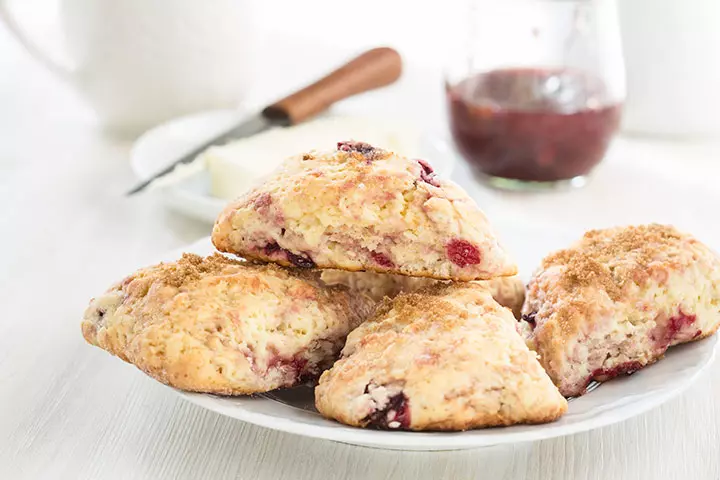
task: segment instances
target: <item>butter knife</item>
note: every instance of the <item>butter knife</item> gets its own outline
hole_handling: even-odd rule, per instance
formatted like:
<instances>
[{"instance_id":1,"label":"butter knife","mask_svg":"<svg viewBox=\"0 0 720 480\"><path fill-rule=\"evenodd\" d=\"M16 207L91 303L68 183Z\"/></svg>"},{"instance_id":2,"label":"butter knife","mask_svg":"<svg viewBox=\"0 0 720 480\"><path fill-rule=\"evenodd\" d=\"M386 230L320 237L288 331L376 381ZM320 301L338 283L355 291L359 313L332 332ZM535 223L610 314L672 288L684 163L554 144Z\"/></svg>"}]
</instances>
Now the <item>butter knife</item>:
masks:
<instances>
[{"instance_id":1,"label":"butter knife","mask_svg":"<svg viewBox=\"0 0 720 480\"><path fill-rule=\"evenodd\" d=\"M392 84L400 77L402 70L401 58L397 51L385 47L368 50L316 82L268 106L257 114L243 120L229 129L199 146L131 189L126 195L133 195L144 190L158 179L170 173L179 165L190 163L201 153L209 147L222 144L232 140L252 136L273 127L286 127L300 123L324 111L336 102L357 94Z\"/></svg>"}]
</instances>

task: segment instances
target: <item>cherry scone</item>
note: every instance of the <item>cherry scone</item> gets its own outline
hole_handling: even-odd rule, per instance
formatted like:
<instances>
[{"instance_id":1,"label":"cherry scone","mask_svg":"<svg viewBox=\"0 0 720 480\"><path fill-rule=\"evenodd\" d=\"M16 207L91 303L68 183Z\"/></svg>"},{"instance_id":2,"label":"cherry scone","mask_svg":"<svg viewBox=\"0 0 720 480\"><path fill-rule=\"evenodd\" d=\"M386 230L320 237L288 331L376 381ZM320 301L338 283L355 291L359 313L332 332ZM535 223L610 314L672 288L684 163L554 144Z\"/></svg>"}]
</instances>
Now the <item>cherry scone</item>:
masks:
<instances>
[{"instance_id":1,"label":"cherry scone","mask_svg":"<svg viewBox=\"0 0 720 480\"><path fill-rule=\"evenodd\" d=\"M316 407L322 415L352 426L399 430L459 430L524 423L541 423L555 420L566 411L568 405L516 330L516 321L509 310L496 303L486 288L472 283L436 284L416 293L402 294L393 299L385 299L373 316L350 334L341 357L330 370L323 373L315 391Z\"/></svg>"},{"instance_id":2,"label":"cherry scone","mask_svg":"<svg viewBox=\"0 0 720 480\"><path fill-rule=\"evenodd\" d=\"M720 323L720 261L715 253L696 239L669 226L653 224L590 231L570 248L548 255L529 283L520 326L530 346L539 353L542 364L564 396L582 395L591 381L604 381L619 375L632 373L660 359L670 346L703 338L714 333Z\"/></svg>"},{"instance_id":3,"label":"cherry scone","mask_svg":"<svg viewBox=\"0 0 720 480\"><path fill-rule=\"evenodd\" d=\"M407 158L361 142L340 142L333 151L307 153L289 158L271 178L226 207L215 224L212 239L218 250L287 266L330 268L354 271L366 270L406 275L458 280L474 280L517 274L517 267L498 242L484 214L463 189L451 182L437 177L427 162Z\"/></svg>"},{"instance_id":4,"label":"cherry scone","mask_svg":"<svg viewBox=\"0 0 720 480\"><path fill-rule=\"evenodd\" d=\"M82 321L82 332L87 341L134 365L155 379L179 389L228 395L248 394L293 386L307 379L316 378L322 370L331 366L345 342L347 334L369 315L374 303L365 296L352 294L344 287L326 287L314 272L286 269L272 265L257 265L231 260L218 254L206 258L186 253L179 261L161 264L139 270L91 301Z\"/></svg>"},{"instance_id":5,"label":"cherry scone","mask_svg":"<svg viewBox=\"0 0 720 480\"><path fill-rule=\"evenodd\" d=\"M393 298L401 293L409 293L443 281L426 278L368 272L353 272L327 269L322 271L321 278L328 285L344 285L354 290L364 294L376 301L381 301L386 297ZM506 277L497 277L490 280L478 281L473 282L488 289L495 300L501 305L510 309L519 320L525 295L525 289L524 284L518 275Z\"/></svg>"}]
</instances>

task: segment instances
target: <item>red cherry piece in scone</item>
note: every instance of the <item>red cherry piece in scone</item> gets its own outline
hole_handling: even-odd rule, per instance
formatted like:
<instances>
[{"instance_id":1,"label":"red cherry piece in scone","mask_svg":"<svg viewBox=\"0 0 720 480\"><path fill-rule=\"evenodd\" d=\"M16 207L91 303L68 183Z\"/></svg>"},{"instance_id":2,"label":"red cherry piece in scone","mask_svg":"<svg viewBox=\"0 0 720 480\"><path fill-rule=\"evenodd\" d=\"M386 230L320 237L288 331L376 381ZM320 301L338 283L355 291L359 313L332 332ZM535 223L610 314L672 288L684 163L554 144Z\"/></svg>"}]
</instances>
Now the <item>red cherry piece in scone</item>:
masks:
<instances>
[{"instance_id":1,"label":"red cherry piece in scone","mask_svg":"<svg viewBox=\"0 0 720 480\"><path fill-rule=\"evenodd\" d=\"M496 237L488 220L472 198L459 186L438 176L427 161L408 158L362 141L341 141L334 150L306 152L290 158L262 184L227 206L215 224L212 239L218 251L294 267L364 271L459 281L485 280L517 274L517 267Z\"/></svg>"},{"instance_id":2,"label":"red cherry piece in scone","mask_svg":"<svg viewBox=\"0 0 720 480\"><path fill-rule=\"evenodd\" d=\"M667 348L713 335L720 325L720 260L714 252L693 237L670 226L652 224L590 231L568 248L548 255L530 281L523 310L520 330L539 355L544 367L564 396L577 396L586 393L587 385L593 381L604 382L616 377L633 373L663 358Z\"/></svg>"},{"instance_id":3,"label":"red cherry piece in scone","mask_svg":"<svg viewBox=\"0 0 720 480\"><path fill-rule=\"evenodd\" d=\"M340 359L322 375L315 391L316 408L324 416L352 426L393 430L444 430L455 431L513 424L550 422L565 414L567 403L516 330L517 322L510 311L496 303L488 289L474 282L439 283L413 293L401 294L392 299L386 298L377 308L375 314L349 335Z\"/></svg>"}]
</instances>

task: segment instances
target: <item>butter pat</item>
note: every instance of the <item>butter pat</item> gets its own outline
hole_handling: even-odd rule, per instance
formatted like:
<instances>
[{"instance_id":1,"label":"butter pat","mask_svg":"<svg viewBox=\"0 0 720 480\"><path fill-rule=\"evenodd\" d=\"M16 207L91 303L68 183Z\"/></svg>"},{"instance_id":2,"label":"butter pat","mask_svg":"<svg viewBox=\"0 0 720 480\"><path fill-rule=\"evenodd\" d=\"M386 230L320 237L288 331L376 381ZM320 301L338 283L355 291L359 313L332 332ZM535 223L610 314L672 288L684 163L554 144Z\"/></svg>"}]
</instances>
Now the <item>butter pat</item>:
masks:
<instances>
[{"instance_id":1,"label":"butter pat","mask_svg":"<svg viewBox=\"0 0 720 480\"><path fill-rule=\"evenodd\" d=\"M211 147L200 155L197 163L205 165L210 175L212 196L228 200L234 199L245 192L271 173L288 157L312 150L325 150L335 148L337 141L352 140L363 141L379 147L398 152L410 156L417 156L419 147L419 135L416 129L406 126L398 128L373 119L352 117L329 117L316 120L293 127L275 128L254 136L232 142L222 146Z\"/></svg>"}]
</instances>

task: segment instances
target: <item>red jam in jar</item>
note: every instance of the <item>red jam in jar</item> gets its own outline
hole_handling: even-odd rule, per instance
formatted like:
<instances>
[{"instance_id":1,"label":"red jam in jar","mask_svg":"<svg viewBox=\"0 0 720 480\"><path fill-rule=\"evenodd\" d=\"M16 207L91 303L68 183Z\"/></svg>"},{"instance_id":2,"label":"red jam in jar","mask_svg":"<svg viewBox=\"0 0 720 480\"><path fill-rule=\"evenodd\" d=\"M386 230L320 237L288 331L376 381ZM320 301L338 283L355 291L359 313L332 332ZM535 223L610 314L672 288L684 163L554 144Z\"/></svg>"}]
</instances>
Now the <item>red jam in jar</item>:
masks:
<instances>
[{"instance_id":1,"label":"red jam in jar","mask_svg":"<svg viewBox=\"0 0 720 480\"><path fill-rule=\"evenodd\" d=\"M621 115L621 103L612 101L603 81L590 75L570 70L534 69L500 69L472 76L447 89L453 138L462 155L487 175L526 181L553 181L569 179L586 174L602 160L611 139L618 127Z\"/></svg>"}]
</instances>

